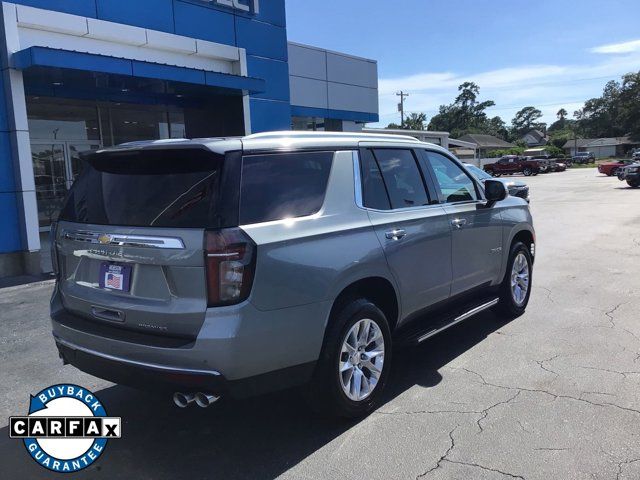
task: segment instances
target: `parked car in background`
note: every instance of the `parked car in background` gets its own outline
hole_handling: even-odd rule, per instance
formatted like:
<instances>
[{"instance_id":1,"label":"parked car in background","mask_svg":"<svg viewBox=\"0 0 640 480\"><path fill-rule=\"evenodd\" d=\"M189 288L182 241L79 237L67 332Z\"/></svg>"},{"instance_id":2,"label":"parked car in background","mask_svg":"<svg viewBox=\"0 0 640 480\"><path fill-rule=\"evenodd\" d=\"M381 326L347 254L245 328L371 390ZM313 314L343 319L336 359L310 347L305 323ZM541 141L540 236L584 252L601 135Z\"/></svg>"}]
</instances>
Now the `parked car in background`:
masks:
<instances>
[{"instance_id":1,"label":"parked car in background","mask_svg":"<svg viewBox=\"0 0 640 480\"><path fill-rule=\"evenodd\" d=\"M497 179L500 181L507 187L508 191L511 196L518 197L530 202L529 195L529 186L523 182L511 179ZM464 165L471 174L484 184L486 180L495 179L491 175L474 165L466 163Z\"/></svg>"},{"instance_id":2,"label":"parked car in background","mask_svg":"<svg viewBox=\"0 0 640 480\"><path fill-rule=\"evenodd\" d=\"M319 409L348 418L365 415L380 405L391 366L394 345L414 345L490 307L507 319L523 314L530 298L536 236L527 204L509 196L502 181L485 180L483 187L447 149L404 136L313 132L271 132L239 138L138 142L85 155L82 173L72 186L52 235L56 283L51 301L52 332L62 360L98 377L140 388L169 390L178 406L209 406L223 395L238 396L305 385L309 400Z\"/></svg>"},{"instance_id":3,"label":"parked car in background","mask_svg":"<svg viewBox=\"0 0 640 480\"><path fill-rule=\"evenodd\" d=\"M611 162L602 163L598 165L598 172L604 174L608 176L616 176L619 170L629 164L634 162L632 160L626 159L624 160L619 160Z\"/></svg>"},{"instance_id":4,"label":"parked car in background","mask_svg":"<svg viewBox=\"0 0 640 480\"><path fill-rule=\"evenodd\" d=\"M551 161L552 170L555 172L562 172L566 171L567 167L565 163L559 159L556 158Z\"/></svg>"},{"instance_id":5,"label":"parked car in background","mask_svg":"<svg viewBox=\"0 0 640 480\"><path fill-rule=\"evenodd\" d=\"M539 161L528 158L515 155L507 155L500 158L497 162L483 166L484 171L493 176L498 177L502 175L509 175L518 173L522 173L526 176L536 175L541 172L541 164Z\"/></svg>"},{"instance_id":6,"label":"parked car in background","mask_svg":"<svg viewBox=\"0 0 640 480\"><path fill-rule=\"evenodd\" d=\"M637 188L640 187L640 162L634 162L619 168L617 174L619 181L626 181L629 186L633 188Z\"/></svg>"},{"instance_id":7,"label":"parked car in background","mask_svg":"<svg viewBox=\"0 0 640 480\"><path fill-rule=\"evenodd\" d=\"M591 152L579 152L572 156L572 162L578 164L584 164L595 163L595 155Z\"/></svg>"},{"instance_id":8,"label":"parked car in background","mask_svg":"<svg viewBox=\"0 0 640 480\"><path fill-rule=\"evenodd\" d=\"M540 162L540 173L561 172L566 170L566 164L562 162L559 158L551 155L539 155L531 158Z\"/></svg>"}]
</instances>

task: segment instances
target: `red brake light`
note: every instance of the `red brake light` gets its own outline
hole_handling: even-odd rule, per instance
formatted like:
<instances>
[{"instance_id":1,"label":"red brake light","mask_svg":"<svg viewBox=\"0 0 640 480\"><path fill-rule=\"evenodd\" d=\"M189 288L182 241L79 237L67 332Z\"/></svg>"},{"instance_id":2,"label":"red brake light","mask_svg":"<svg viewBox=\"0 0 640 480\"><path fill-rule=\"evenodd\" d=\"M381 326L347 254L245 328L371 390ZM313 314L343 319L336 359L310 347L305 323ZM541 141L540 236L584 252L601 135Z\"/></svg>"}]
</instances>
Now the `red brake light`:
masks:
<instances>
[{"instance_id":1,"label":"red brake light","mask_svg":"<svg viewBox=\"0 0 640 480\"><path fill-rule=\"evenodd\" d=\"M214 231L206 231L205 236L205 259L207 283L208 301L208 307L237 304L248 298L252 286L255 268L256 247L252 240L239 228L230 228Z\"/></svg>"}]
</instances>

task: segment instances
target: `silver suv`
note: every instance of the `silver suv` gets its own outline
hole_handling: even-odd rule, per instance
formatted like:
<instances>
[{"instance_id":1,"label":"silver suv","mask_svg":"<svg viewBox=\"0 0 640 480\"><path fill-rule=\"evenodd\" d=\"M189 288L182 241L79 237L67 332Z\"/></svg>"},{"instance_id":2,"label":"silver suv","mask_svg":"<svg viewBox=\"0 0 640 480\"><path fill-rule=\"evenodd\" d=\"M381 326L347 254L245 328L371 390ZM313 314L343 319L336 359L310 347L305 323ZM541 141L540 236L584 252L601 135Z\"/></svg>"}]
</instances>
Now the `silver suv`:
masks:
<instances>
[{"instance_id":1,"label":"silver suv","mask_svg":"<svg viewBox=\"0 0 640 480\"><path fill-rule=\"evenodd\" d=\"M527 201L508 195L502 182L491 180L479 183L448 150L404 136L333 133L281 133L254 134L245 138L161 141L130 144L87 154L82 172L71 190L52 235L57 281L51 304L53 334L63 361L94 375L130 386L168 390L178 406L213 404L221 395L244 396L304 384L309 398L316 406L350 418L368 413L378 405L391 365L393 344L416 344L489 307L511 318L524 312L530 296L535 237Z\"/></svg>"}]
</instances>

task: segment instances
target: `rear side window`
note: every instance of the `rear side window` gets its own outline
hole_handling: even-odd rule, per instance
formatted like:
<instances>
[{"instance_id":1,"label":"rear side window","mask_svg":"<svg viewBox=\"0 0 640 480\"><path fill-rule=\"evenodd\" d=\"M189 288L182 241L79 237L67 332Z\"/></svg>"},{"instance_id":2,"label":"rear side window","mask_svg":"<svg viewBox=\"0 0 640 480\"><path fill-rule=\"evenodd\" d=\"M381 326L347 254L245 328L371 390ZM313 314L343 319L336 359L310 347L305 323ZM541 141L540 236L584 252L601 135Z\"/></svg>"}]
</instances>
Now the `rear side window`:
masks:
<instances>
[{"instance_id":1,"label":"rear side window","mask_svg":"<svg viewBox=\"0 0 640 480\"><path fill-rule=\"evenodd\" d=\"M361 157L361 168L362 184L363 206L374 209L385 210L389 210L391 207L381 172L371 150L363 150Z\"/></svg>"},{"instance_id":2,"label":"rear side window","mask_svg":"<svg viewBox=\"0 0 640 480\"><path fill-rule=\"evenodd\" d=\"M422 178L414 156L411 150L399 149L375 149L374 154L380 168L390 199L392 208L395 209L419 206L430 204Z\"/></svg>"},{"instance_id":3,"label":"rear side window","mask_svg":"<svg viewBox=\"0 0 640 480\"><path fill-rule=\"evenodd\" d=\"M247 156L243 157L240 203L240 224L250 224L311 215L319 211L323 203L333 159L334 152L295 152L274 154Z\"/></svg>"},{"instance_id":4,"label":"rear side window","mask_svg":"<svg viewBox=\"0 0 640 480\"><path fill-rule=\"evenodd\" d=\"M222 210L235 207L225 205L219 194L224 161L224 156L202 149L185 149L113 151L89 155L83 163L82 172L71 190L60 215L61 220L82 223L124 226L186 228L211 228L228 226L220 221Z\"/></svg>"}]
</instances>

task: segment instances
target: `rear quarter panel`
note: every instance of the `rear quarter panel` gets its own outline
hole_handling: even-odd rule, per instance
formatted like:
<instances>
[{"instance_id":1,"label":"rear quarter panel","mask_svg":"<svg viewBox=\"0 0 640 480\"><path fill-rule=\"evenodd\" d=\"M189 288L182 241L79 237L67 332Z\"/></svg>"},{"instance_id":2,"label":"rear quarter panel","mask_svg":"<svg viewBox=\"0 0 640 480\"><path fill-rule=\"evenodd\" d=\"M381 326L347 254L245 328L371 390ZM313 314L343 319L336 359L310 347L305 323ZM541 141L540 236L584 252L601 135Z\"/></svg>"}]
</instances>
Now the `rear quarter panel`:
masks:
<instances>
[{"instance_id":1,"label":"rear quarter panel","mask_svg":"<svg viewBox=\"0 0 640 480\"><path fill-rule=\"evenodd\" d=\"M377 276L387 279L396 287L389 273L384 254L366 212L356 207L352 155L352 151L342 151L335 154L324 203L320 212L313 216L252 225L242 227L258 246L256 273L250 301L257 309L265 311L274 310L334 299L346 286L362 278Z\"/></svg>"}]
</instances>

